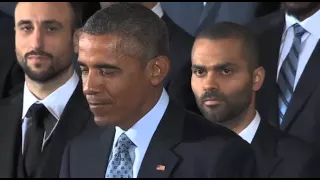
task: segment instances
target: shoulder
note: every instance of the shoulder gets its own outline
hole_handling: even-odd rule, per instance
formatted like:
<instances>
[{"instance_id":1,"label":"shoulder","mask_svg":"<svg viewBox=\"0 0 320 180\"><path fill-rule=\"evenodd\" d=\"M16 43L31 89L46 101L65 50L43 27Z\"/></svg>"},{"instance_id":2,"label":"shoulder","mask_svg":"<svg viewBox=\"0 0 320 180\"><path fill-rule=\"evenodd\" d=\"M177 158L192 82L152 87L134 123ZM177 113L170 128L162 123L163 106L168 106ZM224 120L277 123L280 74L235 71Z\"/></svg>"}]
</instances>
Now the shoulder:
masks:
<instances>
[{"instance_id":1,"label":"shoulder","mask_svg":"<svg viewBox=\"0 0 320 180\"><path fill-rule=\"evenodd\" d=\"M238 145L243 145L247 147L249 147L249 145L240 137L235 133L227 128L222 126L222 125L215 123L212 122L199 115L189 111L186 111L184 131L187 136L186 135L186 139L191 138L199 140L199 142L212 147L216 149L217 148L233 147L236 143Z\"/></svg>"},{"instance_id":2,"label":"shoulder","mask_svg":"<svg viewBox=\"0 0 320 180\"><path fill-rule=\"evenodd\" d=\"M274 12L260 18L254 20L247 24L247 27L254 33L259 36L259 35L263 34L263 32L267 31L282 24L284 21L285 13L283 10L279 10L275 12Z\"/></svg>"}]
</instances>

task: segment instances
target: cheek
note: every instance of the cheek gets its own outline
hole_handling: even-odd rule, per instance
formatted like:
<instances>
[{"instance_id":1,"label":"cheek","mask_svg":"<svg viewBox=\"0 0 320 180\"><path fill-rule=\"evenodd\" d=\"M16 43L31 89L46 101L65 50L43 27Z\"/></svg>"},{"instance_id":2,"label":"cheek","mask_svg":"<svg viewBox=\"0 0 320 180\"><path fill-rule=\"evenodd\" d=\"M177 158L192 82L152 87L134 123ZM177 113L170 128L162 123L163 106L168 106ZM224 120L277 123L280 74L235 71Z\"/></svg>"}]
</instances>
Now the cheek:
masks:
<instances>
[{"instance_id":1,"label":"cheek","mask_svg":"<svg viewBox=\"0 0 320 180\"><path fill-rule=\"evenodd\" d=\"M193 92L194 95L198 97L202 96L201 95L202 90L202 86L200 81L199 78L194 78L196 77L192 76L191 81L191 88ZM184 89L181 90L184 91Z\"/></svg>"}]
</instances>

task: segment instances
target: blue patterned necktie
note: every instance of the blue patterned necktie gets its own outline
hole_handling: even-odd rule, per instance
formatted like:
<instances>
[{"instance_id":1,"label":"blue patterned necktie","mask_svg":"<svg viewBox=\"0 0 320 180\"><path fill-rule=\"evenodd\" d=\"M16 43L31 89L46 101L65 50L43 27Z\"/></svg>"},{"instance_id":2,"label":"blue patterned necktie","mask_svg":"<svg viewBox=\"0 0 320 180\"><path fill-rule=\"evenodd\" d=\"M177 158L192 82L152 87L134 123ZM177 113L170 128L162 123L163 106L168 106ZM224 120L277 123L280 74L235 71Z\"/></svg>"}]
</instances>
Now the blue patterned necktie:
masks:
<instances>
[{"instance_id":1,"label":"blue patterned necktie","mask_svg":"<svg viewBox=\"0 0 320 180\"><path fill-rule=\"evenodd\" d=\"M107 169L105 178L133 178L133 158L132 160L130 156L129 149L133 146L134 146L133 142L129 139L125 133L124 133L119 136L115 147L113 150L113 155L110 160Z\"/></svg>"},{"instance_id":2,"label":"blue patterned necktie","mask_svg":"<svg viewBox=\"0 0 320 180\"><path fill-rule=\"evenodd\" d=\"M283 122L284 116L293 94L294 90L294 85L298 63L299 56L301 48L301 38L306 31L305 29L298 24L294 24L293 26L294 30L294 38L292 46L290 50L281 67L278 79L279 93L278 103L279 105L279 116L280 124Z\"/></svg>"}]
</instances>

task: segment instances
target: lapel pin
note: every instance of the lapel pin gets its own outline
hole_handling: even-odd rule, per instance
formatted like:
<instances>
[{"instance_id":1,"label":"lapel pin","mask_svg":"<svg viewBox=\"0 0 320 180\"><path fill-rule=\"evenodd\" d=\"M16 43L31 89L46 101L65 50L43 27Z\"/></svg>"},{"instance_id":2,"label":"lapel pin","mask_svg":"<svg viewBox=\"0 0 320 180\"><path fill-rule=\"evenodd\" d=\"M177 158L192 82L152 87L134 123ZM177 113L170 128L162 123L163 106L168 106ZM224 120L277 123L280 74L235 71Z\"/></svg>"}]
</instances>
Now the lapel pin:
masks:
<instances>
[{"instance_id":1,"label":"lapel pin","mask_svg":"<svg viewBox=\"0 0 320 180\"><path fill-rule=\"evenodd\" d=\"M164 171L165 170L165 166L163 165L157 165L156 170L160 171Z\"/></svg>"}]
</instances>

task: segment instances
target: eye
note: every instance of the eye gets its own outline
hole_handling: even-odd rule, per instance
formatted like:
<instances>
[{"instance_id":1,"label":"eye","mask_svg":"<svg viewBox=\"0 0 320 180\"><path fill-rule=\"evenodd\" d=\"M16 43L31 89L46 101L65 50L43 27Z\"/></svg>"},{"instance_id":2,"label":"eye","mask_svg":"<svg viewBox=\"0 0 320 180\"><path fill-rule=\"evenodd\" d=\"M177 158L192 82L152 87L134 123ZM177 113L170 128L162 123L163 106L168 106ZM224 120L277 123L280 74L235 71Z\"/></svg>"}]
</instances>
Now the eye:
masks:
<instances>
[{"instance_id":1,"label":"eye","mask_svg":"<svg viewBox=\"0 0 320 180\"><path fill-rule=\"evenodd\" d=\"M31 31L32 29L32 27L30 26L23 26L19 28L21 29L20 30L27 32Z\"/></svg>"},{"instance_id":2,"label":"eye","mask_svg":"<svg viewBox=\"0 0 320 180\"><path fill-rule=\"evenodd\" d=\"M47 30L49 32L53 32L58 30L58 28L54 27L48 27Z\"/></svg>"},{"instance_id":3,"label":"eye","mask_svg":"<svg viewBox=\"0 0 320 180\"><path fill-rule=\"evenodd\" d=\"M118 72L115 70L107 69L109 70L101 70L100 72L102 76L112 76L116 74Z\"/></svg>"},{"instance_id":4,"label":"eye","mask_svg":"<svg viewBox=\"0 0 320 180\"><path fill-rule=\"evenodd\" d=\"M89 71L88 68L80 66L80 68L82 75L87 75Z\"/></svg>"},{"instance_id":5,"label":"eye","mask_svg":"<svg viewBox=\"0 0 320 180\"><path fill-rule=\"evenodd\" d=\"M222 69L221 73L224 75L228 75L231 74L231 70L227 69Z\"/></svg>"},{"instance_id":6,"label":"eye","mask_svg":"<svg viewBox=\"0 0 320 180\"><path fill-rule=\"evenodd\" d=\"M205 75L206 71L205 73L205 70L201 69L194 69L193 72L195 75L200 77Z\"/></svg>"}]
</instances>

